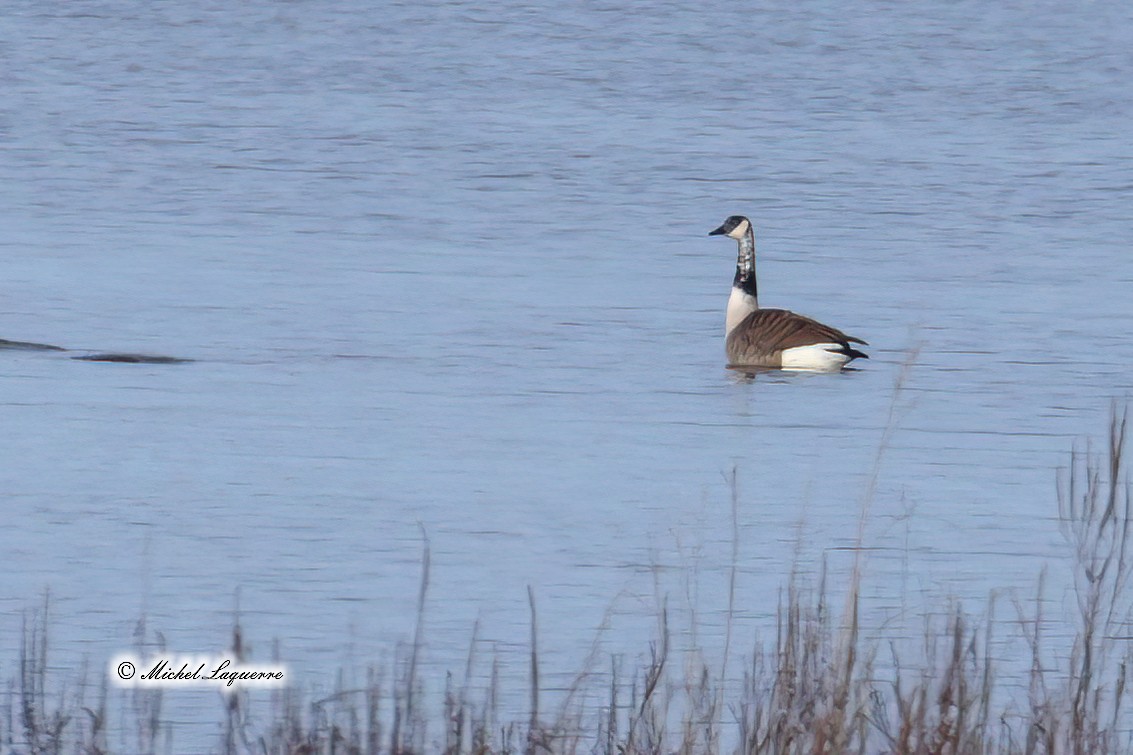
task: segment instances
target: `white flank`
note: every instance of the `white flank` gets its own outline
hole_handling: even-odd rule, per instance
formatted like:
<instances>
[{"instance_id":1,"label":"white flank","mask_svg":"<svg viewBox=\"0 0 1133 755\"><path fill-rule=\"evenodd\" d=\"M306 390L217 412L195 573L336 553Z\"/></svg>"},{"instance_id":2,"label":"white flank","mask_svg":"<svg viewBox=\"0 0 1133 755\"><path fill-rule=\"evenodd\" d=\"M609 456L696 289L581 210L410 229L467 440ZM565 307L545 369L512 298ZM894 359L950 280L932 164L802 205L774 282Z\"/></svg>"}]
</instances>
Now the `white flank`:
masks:
<instances>
[{"instance_id":1,"label":"white flank","mask_svg":"<svg viewBox=\"0 0 1133 755\"><path fill-rule=\"evenodd\" d=\"M841 352L841 345L836 343L820 343L811 345L791 348L783 351L781 369L785 370L814 371L835 371L840 369L850 360L849 356Z\"/></svg>"},{"instance_id":2,"label":"white flank","mask_svg":"<svg viewBox=\"0 0 1133 755\"><path fill-rule=\"evenodd\" d=\"M746 293L740 288L733 286L727 305L725 336L729 333L746 317L758 308L757 299Z\"/></svg>"}]
</instances>

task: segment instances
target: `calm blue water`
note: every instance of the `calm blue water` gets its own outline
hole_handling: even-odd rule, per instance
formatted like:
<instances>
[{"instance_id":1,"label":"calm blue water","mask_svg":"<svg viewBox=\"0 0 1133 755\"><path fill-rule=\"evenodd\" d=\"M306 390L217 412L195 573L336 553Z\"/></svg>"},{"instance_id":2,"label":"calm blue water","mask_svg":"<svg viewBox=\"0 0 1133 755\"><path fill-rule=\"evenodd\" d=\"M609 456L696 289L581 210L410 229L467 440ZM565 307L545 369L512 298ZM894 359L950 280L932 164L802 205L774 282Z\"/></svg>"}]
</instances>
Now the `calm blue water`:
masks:
<instances>
[{"instance_id":1,"label":"calm blue water","mask_svg":"<svg viewBox=\"0 0 1133 755\"><path fill-rule=\"evenodd\" d=\"M1050 565L1054 606L1068 606L1066 552L1055 519L1055 474L1076 438L1102 435L1110 401L1130 393L1133 148L1133 9L1117 3L839 3L804 1L748 10L705 4L405 3L4 3L0 17L1 338L195 358L184 366L93 364L43 352L1 352L0 526L0 635L15 661L21 615L51 590L53 659L63 668L127 649L140 614L182 653L224 649L236 599L255 656L266 657L271 639L309 686L327 686L342 663L390 662L394 644L412 636L424 529L432 547L426 662L430 670L460 668L477 618L486 655L497 652L523 700L529 585L535 590L548 686L572 680L597 636L608 652L644 655L661 595L697 618L701 645L718 646L732 542L729 471L739 469L739 643L766 628L791 568L813 574L824 555L844 575L874 469L878 474L865 532L867 597L872 625L891 627L950 596L981 602L992 588L1032 592L1040 567ZM733 271L735 246L705 234L735 212L756 222L762 304L796 309L869 340L871 359L844 376L766 375L745 383L723 369L723 309ZM202 692L169 715L184 727L218 718L219 702ZM902 393L893 389L915 349Z\"/></svg>"}]
</instances>

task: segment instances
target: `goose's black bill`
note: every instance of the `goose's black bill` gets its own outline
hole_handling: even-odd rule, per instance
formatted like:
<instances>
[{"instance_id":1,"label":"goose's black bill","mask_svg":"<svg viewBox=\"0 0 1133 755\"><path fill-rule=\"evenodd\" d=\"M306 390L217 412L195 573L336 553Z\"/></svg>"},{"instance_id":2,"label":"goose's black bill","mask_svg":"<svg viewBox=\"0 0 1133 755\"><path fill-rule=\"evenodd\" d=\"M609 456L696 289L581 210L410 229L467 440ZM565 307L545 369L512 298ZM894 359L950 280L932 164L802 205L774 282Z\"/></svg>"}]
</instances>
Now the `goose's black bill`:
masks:
<instances>
[{"instance_id":1,"label":"goose's black bill","mask_svg":"<svg viewBox=\"0 0 1133 755\"><path fill-rule=\"evenodd\" d=\"M747 220L744 216L734 215L727 218L723 224L715 230L711 231L708 235L725 235L730 233L738 227L739 225Z\"/></svg>"}]
</instances>

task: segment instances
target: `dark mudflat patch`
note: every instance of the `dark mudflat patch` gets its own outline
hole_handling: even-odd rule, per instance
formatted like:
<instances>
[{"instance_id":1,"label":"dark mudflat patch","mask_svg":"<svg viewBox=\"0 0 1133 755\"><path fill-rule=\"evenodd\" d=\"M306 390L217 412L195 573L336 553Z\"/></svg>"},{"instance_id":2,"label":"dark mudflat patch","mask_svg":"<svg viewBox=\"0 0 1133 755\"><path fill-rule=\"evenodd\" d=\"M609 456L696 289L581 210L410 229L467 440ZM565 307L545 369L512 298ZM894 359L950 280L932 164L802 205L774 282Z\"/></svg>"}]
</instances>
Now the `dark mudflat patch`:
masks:
<instances>
[{"instance_id":1,"label":"dark mudflat patch","mask_svg":"<svg viewBox=\"0 0 1133 755\"><path fill-rule=\"evenodd\" d=\"M72 356L71 359L83 361L140 364L180 364L196 361L191 359L149 354L118 352L97 352ZM71 350L61 347L48 344L0 339L0 350L11 350L65 352Z\"/></svg>"},{"instance_id":2,"label":"dark mudflat patch","mask_svg":"<svg viewBox=\"0 0 1133 755\"><path fill-rule=\"evenodd\" d=\"M97 353L75 356L71 359L82 361L139 364L181 364L196 361L191 359L157 355L126 353Z\"/></svg>"},{"instance_id":3,"label":"dark mudflat patch","mask_svg":"<svg viewBox=\"0 0 1133 755\"><path fill-rule=\"evenodd\" d=\"M50 351L67 351L64 348L52 345L31 342L15 341L0 339L0 349L14 349L27 350Z\"/></svg>"}]
</instances>

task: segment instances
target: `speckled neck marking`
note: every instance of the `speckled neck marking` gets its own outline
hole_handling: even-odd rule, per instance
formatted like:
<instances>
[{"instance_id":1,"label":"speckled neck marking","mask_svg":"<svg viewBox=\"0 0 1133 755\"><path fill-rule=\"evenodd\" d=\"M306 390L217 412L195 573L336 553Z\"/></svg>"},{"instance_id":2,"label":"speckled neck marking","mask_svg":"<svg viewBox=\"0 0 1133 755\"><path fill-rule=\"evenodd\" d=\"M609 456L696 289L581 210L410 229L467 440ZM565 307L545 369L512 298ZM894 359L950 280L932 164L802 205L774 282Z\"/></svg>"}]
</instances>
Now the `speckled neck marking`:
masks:
<instances>
[{"instance_id":1,"label":"speckled neck marking","mask_svg":"<svg viewBox=\"0 0 1133 755\"><path fill-rule=\"evenodd\" d=\"M737 269L733 283L734 287L741 289L746 294L756 301L758 296L757 289L755 266L755 252L754 235L750 224L748 224L743 235L738 238L738 248Z\"/></svg>"}]
</instances>

